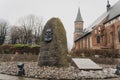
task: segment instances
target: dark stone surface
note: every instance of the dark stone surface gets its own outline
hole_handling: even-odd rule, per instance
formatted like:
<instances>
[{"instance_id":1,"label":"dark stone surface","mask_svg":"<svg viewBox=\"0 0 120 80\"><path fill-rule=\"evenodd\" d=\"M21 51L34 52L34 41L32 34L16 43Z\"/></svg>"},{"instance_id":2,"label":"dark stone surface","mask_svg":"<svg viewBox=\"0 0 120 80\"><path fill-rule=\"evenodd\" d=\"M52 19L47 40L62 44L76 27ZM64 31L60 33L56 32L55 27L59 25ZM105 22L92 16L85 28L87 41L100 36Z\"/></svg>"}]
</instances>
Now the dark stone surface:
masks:
<instances>
[{"instance_id":1,"label":"dark stone surface","mask_svg":"<svg viewBox=\"0 0 120 80\"><path fill-rule=\"evenodd\" d=\"M120 75L120 66L116 66L116 70L117 69L115 72L116 75Z\"/></svg>"},{"instance_id":2,"label":"dark stone surface","mask_svg":"<svg viewBox=\"0 0 120 80\"><path fill-rule=\"evenodd\" d=\"M53 31L50 27L50 29L46 29L46 31L44 35L44 41L48 43L52 41L53 37Z\"/></svg>"},{"instance_id":3,"label":"dark stone surface","mask_svg":"<svg viewBox=\"0 0 120 80\"><path fill-rule=\"evenodd\" d=\"M18 65L17 63L18 69L19 67L18 76L21 76L25 75L24 64L23 63L19 63Z\"/></svg>"},{"instance_id":4,"label":"dark stone surface","mask_svg":"<svg viewBox=\"0 0 120 80\"><path fill-rule=\"evenodd\" d=\"M53 18L49 20L46 24L42 33L41 38L40 47L41 45L38 61L38 65L41 66L67 66L67 54L68 52L67 45L66 32L62 23L60 20L61 19L55 18Z\"/></svg>"}]
</instances>

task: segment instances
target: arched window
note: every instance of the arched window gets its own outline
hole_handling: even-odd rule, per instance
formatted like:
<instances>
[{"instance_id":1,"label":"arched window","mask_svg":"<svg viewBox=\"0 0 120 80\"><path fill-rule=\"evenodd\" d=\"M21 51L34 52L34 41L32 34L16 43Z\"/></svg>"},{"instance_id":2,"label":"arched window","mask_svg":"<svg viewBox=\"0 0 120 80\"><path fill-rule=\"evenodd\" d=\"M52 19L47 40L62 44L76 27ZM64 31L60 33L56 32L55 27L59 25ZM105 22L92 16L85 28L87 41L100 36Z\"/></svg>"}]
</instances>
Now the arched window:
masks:
<instances>
[{"instance_id":1,"label":"arched window","mask_svg":"<svg viewBox=\"0 0 120 80\"><path fill-rule=\"evenodd\" d=\"M120 26L118 29L118 40L120 43Z\"/></svg>"},{"instance_id":2,"label":"arched window","mask_svg":"<svg viewBox=\"0 0 120 80\"><path fill-rule=\"evenodd\" d=\"M97 35L96 38L97 43L100 43L100 35Z\"/></svg>"}]
</instances>

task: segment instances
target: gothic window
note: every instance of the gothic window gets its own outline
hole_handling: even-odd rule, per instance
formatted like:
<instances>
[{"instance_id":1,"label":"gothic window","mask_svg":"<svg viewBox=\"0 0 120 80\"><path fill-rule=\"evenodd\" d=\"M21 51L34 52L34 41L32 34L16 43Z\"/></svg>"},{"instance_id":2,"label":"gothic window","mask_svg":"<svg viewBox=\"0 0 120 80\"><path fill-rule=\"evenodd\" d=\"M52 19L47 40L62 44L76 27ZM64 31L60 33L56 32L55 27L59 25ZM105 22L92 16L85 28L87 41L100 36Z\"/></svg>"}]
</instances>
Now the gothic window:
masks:
<instances>
[{"instance_id":1,"label":"gothic window","mask_svg":"<svg viewBox=\"0 0 120 80\"><path fill-rule=\"evenodd\" d=\"M90 48L90 37L88 37L88 48Z\"/></svg>"},{"instance_id":2,"label":"gothic window","mask_svg":"<svg viewBox=\"0 0 120 80\"><path fill-rule=\"evenodd\" d=\"M120 43L120 26L118 29L118 39Z\"/></svg>"},{"instance_id":3,"label":"gothic window","mask_svg":"<svg viewBox=\"0 0 120 80\"><path fill-rule=\"evenodd\" d=\"M97 43L100 43L100 36L98 36L100 35L96 36L96 39Z\"/></svg>"},{"instance_id":4,"label":"gothic window","mask_svg":"<svg viewBox=\"0 0 120 80\"><path fill-rule=\"evenodd\" d=\"M110 43L110 34L109 32L108 39L108 43Z\"/></svg>"},{"instance_id":5,"label":"gothic window","mask_svg":"<svg viewBox=\"0 0 120 80\"><path fill-rule=\"evenodd\" d=\"M83 40L81 40L82 45L81 46L83 49Z\"/></svg>"}]
</instances>

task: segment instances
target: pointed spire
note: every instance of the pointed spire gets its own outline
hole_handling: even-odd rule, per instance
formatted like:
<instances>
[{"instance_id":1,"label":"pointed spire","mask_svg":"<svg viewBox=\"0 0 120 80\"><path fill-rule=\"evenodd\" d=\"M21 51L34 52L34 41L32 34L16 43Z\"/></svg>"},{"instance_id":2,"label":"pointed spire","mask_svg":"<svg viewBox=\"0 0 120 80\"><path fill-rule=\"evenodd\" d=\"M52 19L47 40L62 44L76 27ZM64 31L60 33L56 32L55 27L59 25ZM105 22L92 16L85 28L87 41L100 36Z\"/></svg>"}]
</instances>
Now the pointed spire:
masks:
<instances>
[{"instance_id":1,"label":"pointed spire","mask_svg":"<svg viewBox=\"0 0 120 80\"><path fill-rule=\"evenodd\" d=\"M77 16L75 22L82 21L83 23L83 20L81 16L80 9L79 7L78 10Z\"/></svg>"},{"instance_id":2,"label":"pointed spire","mask_svg":"<svg viewBox=\"0 0 120 80\"><path fill-rule=\"evenodd\" d=\"M109 0L107 0L107 4L106 8L107 6L107 11L109 11L111 7L110 2L109 4Z\"/></svg>"}]
</instances>

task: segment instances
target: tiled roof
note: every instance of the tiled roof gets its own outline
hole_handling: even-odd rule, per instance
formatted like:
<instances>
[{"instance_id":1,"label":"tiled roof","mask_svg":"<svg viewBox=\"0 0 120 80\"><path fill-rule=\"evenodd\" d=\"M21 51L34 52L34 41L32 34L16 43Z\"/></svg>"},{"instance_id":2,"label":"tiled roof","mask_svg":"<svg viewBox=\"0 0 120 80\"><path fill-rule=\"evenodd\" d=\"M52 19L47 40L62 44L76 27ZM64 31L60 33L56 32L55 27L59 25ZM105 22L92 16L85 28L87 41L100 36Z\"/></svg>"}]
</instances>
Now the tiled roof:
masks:
<instances>
[{"instance_id":1,"label":"tiled roof","mask_svg":"<svg viewBox=\"0 0 120 80\"><path fill-rule=\"evenodd\" d=\"M107 21L108 21L119 15L120 15L120 0L119 0L116 4L111 7L109 11L109 16Z\"/></svg>"}]
</instances>

